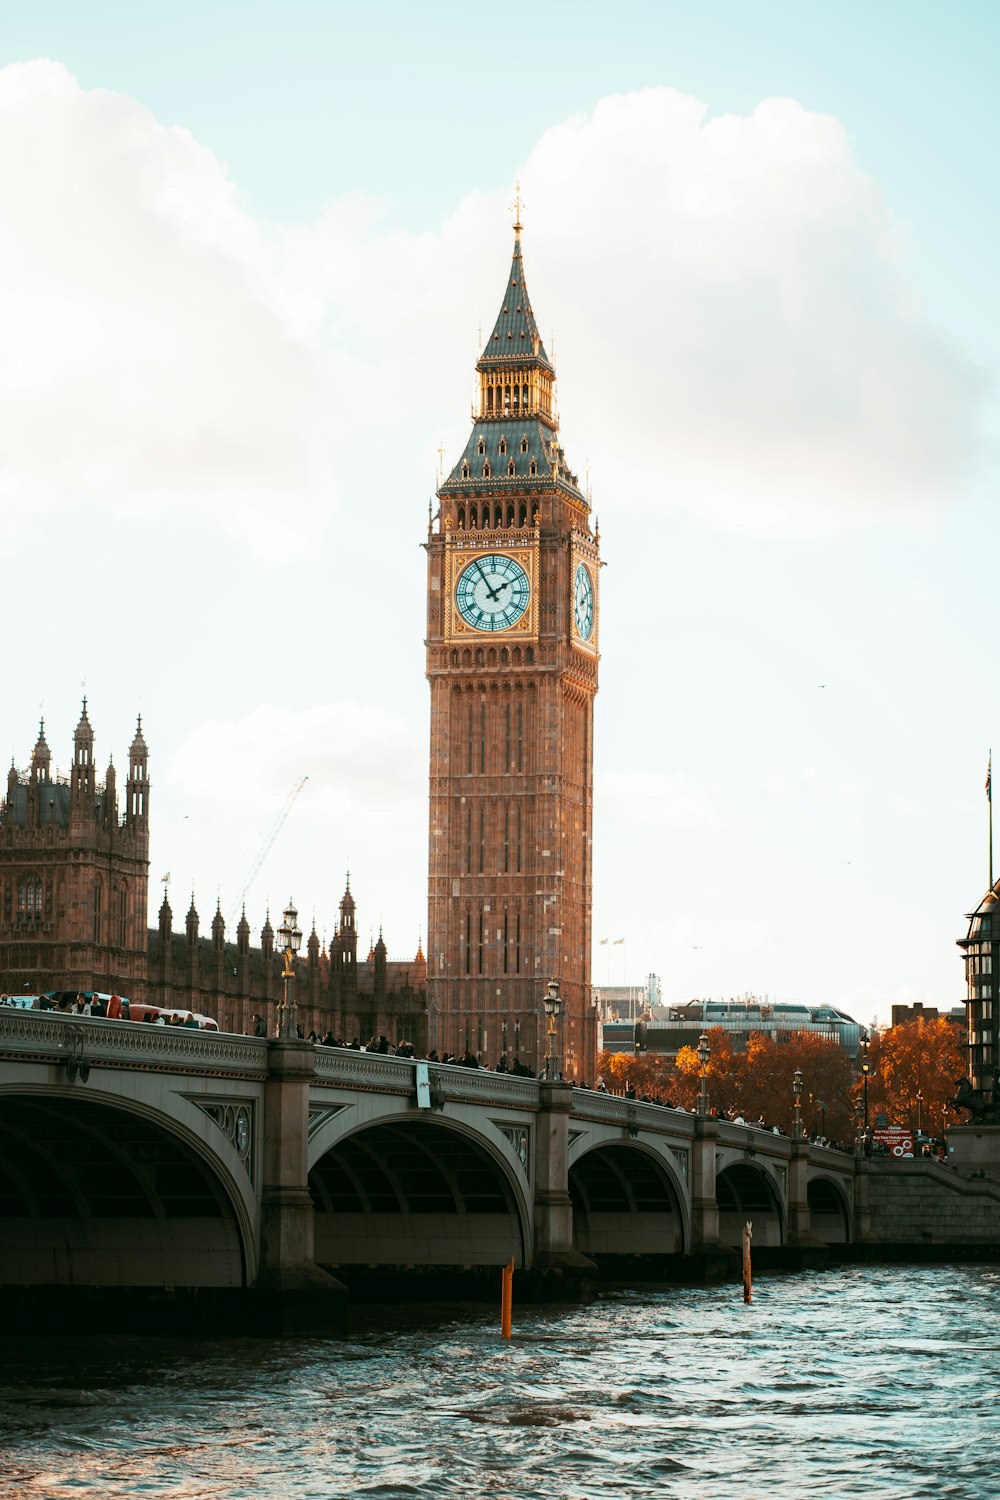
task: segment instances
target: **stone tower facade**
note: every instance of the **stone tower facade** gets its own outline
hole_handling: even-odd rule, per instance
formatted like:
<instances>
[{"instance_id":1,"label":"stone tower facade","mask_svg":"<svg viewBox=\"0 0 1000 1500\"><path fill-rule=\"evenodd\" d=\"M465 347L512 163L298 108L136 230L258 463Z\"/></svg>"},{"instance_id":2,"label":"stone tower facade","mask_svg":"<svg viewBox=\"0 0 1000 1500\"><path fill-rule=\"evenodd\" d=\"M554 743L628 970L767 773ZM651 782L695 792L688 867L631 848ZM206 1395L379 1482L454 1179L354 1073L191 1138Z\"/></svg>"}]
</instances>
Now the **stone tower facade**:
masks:
<instances>
[{"instance_id":1,"label":"stone tower facade","mask_svg":"<svg viewBox=\"0 0 1000 1500\"><path fill-rule=\"evenodd\" d=\"M116 769L110 762L102 780L98 779L92 730L85 701L75 735L69 777L53 775L43 721L27 773L9 771L6 799L0 808L0 973L7 991L30 993L51 989L82 988L143 996L146 976L149 825L148 751L139 722L130 750L123 811L119 807Z\"/></svg>"},{"instance_id":2,"label":"stone tower facade","mask_svg":"<svg viewBox=\"0 0 1000 1500\"><path fill-rule=\"evenodd\" d=\"M539 333L525 285L519 221L511 268L496 324L478 361L478 406L465 450L438 492L439 511L428 532L427 672L431 693L428 978L429 1031L432 1045L458 1053L467 1046L492 1063L503 1051L538 1070L551 1049L567 1078L594 1080L597 1032L591 1005L592 806L593 706L598 684L599 535L591 525L589 503L560 446L553 367ZM562 1005L555 1045L547 1043L542 1001L549 980L558 982Z\"/></svg>"}]
</instances>

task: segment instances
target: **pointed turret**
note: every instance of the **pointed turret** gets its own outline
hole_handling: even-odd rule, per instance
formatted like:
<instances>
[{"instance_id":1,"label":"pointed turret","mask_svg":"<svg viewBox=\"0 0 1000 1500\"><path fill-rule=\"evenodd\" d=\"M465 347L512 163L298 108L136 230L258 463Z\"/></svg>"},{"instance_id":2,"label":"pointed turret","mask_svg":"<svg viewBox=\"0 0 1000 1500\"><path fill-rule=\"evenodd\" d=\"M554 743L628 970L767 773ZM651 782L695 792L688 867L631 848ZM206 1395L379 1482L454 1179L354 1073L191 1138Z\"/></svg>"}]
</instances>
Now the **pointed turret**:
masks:
<instances>
[{"instance_id":1,"label":"pointed turret","mask_svg":"<svg viewBox=\"0 0 1000 1500\"><path fill-rule=\"evenodd\" d=\"M242 958L249 955L250 939L250 927L246 916L245 903L236 930L238 955Z\"/></svg>"},{"instance_id":2,"label":"pointed turret","mask_svg":"<svg viewBox=\"0 0 1000 1500\"><path fill-rule=\"evenodd\" d=\"M74 748L71 785L72 816L78 827L84 820L92 818L95 812L94 801L95 788L94 775L94 733L87 714L87 698L83 698L81 717L74 735Z\"/></svg>"},{"instance_id":3,"label":"pointed turret","mask_svg":"<svg viewBox=\"0 0 1000 1500\"><path fill-rule=\"evenodd\" d=\"M221 909L221 900L217 897L217 908L212 921L212 936L213 948L217 953L225 947L225 921Z\"/></svg>"},{"instance_id":4,"label":"pointed turret","mask_svg":"<svg viewBox=\"0 0 1000 1500\"><path fill-rule=\"evenodd\" d=\"M38 738L32 753L30 774L32 783L44 783L49 781L50 777L51 754L45 738L44 723L44 717L40 721Z\"/></svg>"},{"instance_id":5,"label":"pointed turret","mask_svg":"<svg viewBox=\"0 0 1000 1500\"><path fill-rule=\"evenodd\" d=\"M384 1001L387 987L387 950L380 925L379 936L373 950L373 983L374 995L377 1003Z\"/></svg>"},{"instance_id":6,"label":"pointed turret","mask_svg":"<svg viewBox=\"0 0 1000 1500\"><path fill-rule=\"evenodd\" d=\"M193 950L197 948L199 937L199 918L195 903L194 891L192 889L191 901L186 920L186 931L188 946Z\"/></svg>"},{"instance_id":7,"label":"pointed turret","mask_svg":"<svg viewBox=\"0 0 1000 1500\"><path fill-rule=\"evenodd\" d=\"M273 959L274 951L274 930L271 923L268 909L261 933L261 950L263 958L269 962Z\"/></svg>"},{"instance_id":8,"label":"pointed turret","mask_svg":"<svg viewBox=\"0 0 1000 1500\"><path fill-rule=\"evenodd\" d=\"M137 718L137 729L129 753L129 773L127 788L126 820L129 824L148 821L149 810L148 797L149 793L148 776L148 749L142 733L141 713Z\"/></svg>"},{"instance_id":9,"label":"pointed turret","mask_svg":"<svg viewBox=\"0 0 1000 1500\"><path fill-rule=\"evenodd\" d=\"M103 806L103 820L107 826L113 828L118 824L116 771L114 766L113 757L109 757L109 761L105 779L105 792Z\"/></svg>"},{"instance_id":10,"label":"pointed turret","mask_svg":"<svg viewBox=\"0 0 1000 1500\"><path fill-rule=\"evenodd\" d=\"M164 894L158 917L161 943L169 943L172 935L172 911L168 898L167 889L165 884Z\"/></svg>"}]
</instances>

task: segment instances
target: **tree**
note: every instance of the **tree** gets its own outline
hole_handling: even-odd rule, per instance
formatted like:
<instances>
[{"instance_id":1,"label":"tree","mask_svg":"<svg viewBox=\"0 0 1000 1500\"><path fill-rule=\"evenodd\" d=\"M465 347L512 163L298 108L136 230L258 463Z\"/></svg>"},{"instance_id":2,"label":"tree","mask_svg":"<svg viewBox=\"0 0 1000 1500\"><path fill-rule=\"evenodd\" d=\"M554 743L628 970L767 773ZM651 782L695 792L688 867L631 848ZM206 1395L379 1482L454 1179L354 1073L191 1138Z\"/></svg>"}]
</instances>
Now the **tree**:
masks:
<instances>
[{"instance_id":1,"label":"tree","mask_svg":"<svg viewBox=\"0 0 1000 1500\"><path fill-rule=\"evenodd\" d=\"M722 1115L732 1107L737 1108L743 1082L743 1056L734 1050L732 1035L721 1026L710 1027L706 1034L710 1051L706 1072L710 1106ZM700 1094L701 1064L696 1047L684 1046L678 1052L675 1065L677 1080L675 1087L679 1102L687 1108L695 1108Z\"/></svg>"},{"instance_id":2,"label":"tree","mask_svg":"<svg viewBox=\"0 0 1000 1500\"><path fill-rule=\"evenodd\" d=\"M903 1125L915 1131L922 1127L927 1134L940 1134L949 1119L945 1100L954 1094L957 1080L967 1072L967 1061L960 1031L944 1017L933 1019L920 1018L888 1028L875 1036L869 1046L869 1119L873 1125L877 1114L885 1114L889 1125ZM855 1087L855 1100L863 1099L863 1081Z\"/></svg>"},{"instance_id":3,"label":"tree","mask_svg":"<svg viewBox=\"0 0 1000 1500\"><path fill-rule=\"evenodd\" d=\"M598 1073L610 1092L623 1092L631 1085L639 1095L670 1097L673 1069L669 1061L658 1054L602 1051L598 1057Z\"/></svg>"}]
</instances>

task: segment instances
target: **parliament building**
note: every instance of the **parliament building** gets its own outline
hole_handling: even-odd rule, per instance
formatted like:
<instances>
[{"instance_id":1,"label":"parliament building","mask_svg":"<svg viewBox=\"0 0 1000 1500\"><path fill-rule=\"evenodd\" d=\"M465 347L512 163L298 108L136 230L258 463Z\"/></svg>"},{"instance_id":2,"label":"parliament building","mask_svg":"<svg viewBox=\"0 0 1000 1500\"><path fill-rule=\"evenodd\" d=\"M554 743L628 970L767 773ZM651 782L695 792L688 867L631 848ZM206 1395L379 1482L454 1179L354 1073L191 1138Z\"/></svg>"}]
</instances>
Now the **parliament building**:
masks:
<instances>
[{"instance_id":1,"label":"parliament building","mask_svg":"<svg viewBox=\"0 0 1000 1500\"><path fill-rule=\"evenodd\" d=\"M173 931L173 913L165 894L156 928L147 927L150 809L147 748L140 720L130 750L123 810L113 762L99 779L94 756L94 735L84 699L69 776L54 775L43 723L26 773L10 768L0 819L0 988L9 994L34 994L57 990L112 992L153 1005L209 1015L226 1031L252 1032L256 1015L273 1031L275 1003L282 997L282 963L269 917L254 947L245 912L229 940L219 906L204 937L193 897L180 934ZM356 909L348 878L328 952L321 945L314 927L296 967L295 996L301 1028L364 1045L372 1035L407 1040L422 1049L426 1041L425 962L420 947L412 961L390 961L382 935L359 961Z\"/></svg>"}]
</instances>

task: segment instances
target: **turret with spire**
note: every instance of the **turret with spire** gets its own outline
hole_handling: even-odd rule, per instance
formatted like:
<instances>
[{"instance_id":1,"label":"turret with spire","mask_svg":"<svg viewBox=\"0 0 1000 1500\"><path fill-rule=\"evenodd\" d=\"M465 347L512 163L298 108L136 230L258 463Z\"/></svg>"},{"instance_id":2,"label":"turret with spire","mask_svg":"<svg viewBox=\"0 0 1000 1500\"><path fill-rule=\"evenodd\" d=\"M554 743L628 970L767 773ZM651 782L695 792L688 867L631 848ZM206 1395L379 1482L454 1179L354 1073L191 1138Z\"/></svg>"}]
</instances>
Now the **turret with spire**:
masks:
<instances>
[{"instance_id":1,"label":"turret with spire","mask_svg":"<svg viewBox=\"0 0 1000 1500\"><path fill-rule=\"evenodd\" d=\"M148 750L142 731L142 714L137 717L137 728L129 751L129 773L127 788L126 822L148 825L149 806L148 801L149 792L148 773Z\"/></svg>"},{"instance_id":2,"label":"turret with spire","mask_svg":"<svg viewBox=\"0 0 1000 1500\"><path fill-rule=\"evenodd\" d=\"M95 817L94 733L87 714L87 698L83 697L80 719L74 734L74 748L71 775L71 819L74 829L78 831Z\"/></svg>"}]
</instances>

